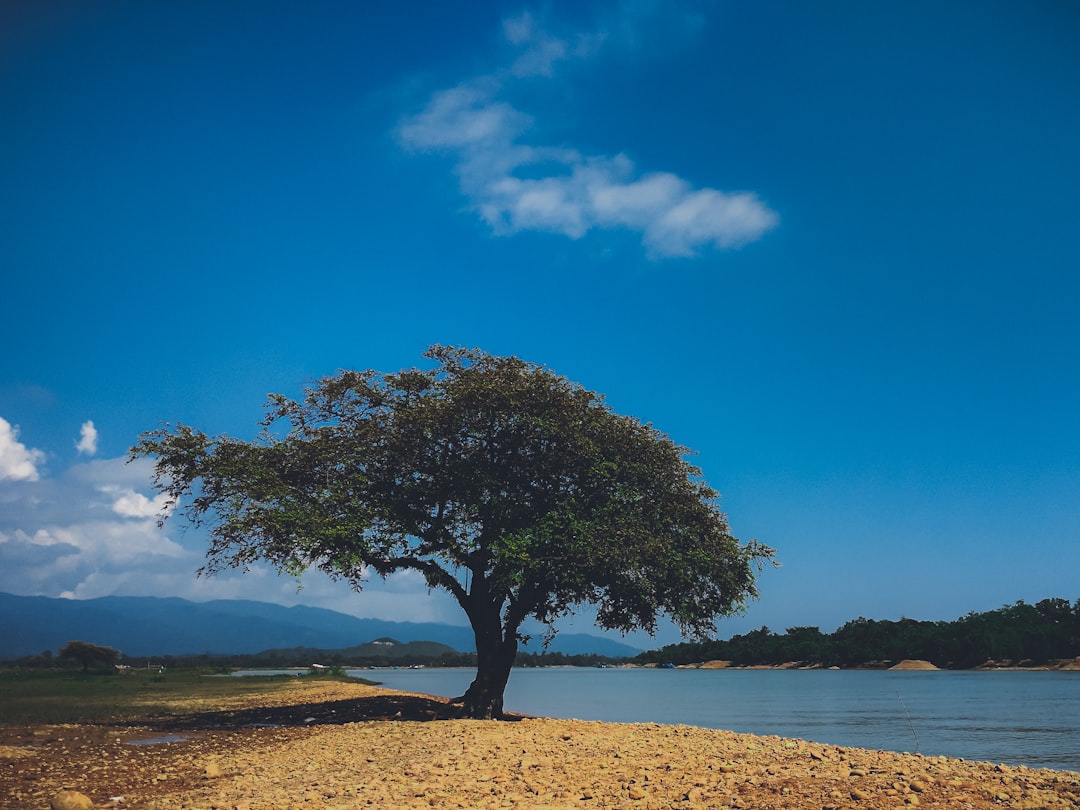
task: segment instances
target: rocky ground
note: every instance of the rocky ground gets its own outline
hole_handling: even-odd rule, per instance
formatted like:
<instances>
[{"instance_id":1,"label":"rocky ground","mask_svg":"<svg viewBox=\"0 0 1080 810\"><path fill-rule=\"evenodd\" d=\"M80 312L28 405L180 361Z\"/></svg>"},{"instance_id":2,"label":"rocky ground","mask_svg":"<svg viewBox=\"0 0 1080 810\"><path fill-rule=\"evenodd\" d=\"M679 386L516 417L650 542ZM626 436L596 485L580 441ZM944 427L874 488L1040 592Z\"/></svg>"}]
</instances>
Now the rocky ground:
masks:
<instances>
[{"instance_id":1,"label":"rocky ground","mask_svg":"<svg viewBox=\"0 0 1080 810\"><path fill-rule=\"evenodd\" d=\"M453 710L440 700L359 685L299 680L283 694L217 706L192 705L183 713L138 724L0 728L0 807L47 810L55 794L66 788L87 795L97 808L161 810L321 810L353 808L632 808L851 808L951 807L960 808L1080 808L1080 774L837 747L774 737L758 737L690 727L535 719L493 722L452 719ZM172 736L182 741L132 744Z\"/></svg>"}]
</instances>

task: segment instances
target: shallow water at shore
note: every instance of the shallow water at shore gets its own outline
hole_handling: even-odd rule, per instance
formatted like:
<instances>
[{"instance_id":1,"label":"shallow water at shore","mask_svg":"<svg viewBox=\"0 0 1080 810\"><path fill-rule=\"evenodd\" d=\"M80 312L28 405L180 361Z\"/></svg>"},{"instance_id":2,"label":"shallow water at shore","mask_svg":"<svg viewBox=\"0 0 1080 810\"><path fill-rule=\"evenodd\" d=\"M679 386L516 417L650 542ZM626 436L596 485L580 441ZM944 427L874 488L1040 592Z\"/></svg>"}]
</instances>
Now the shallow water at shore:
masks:
<instances>
[{"instance_id":1,"label":"shallow water at shore","mask_svg":"<svg viewBox=\"0 0 1080 810\"><path fill-rule=\"evenodd\" d=\"M756 734L799 738L837 745L1080 771L1080 672L1029 672L702 670L551 668L514 670L506 694L506 709L539 716L623 722L649 722L692 725ZM378 680L391 688L449 697L463 693L474 675L470 669L422 669L418 670L356 670L353 674Z\"/></svg>"}]
</instances>

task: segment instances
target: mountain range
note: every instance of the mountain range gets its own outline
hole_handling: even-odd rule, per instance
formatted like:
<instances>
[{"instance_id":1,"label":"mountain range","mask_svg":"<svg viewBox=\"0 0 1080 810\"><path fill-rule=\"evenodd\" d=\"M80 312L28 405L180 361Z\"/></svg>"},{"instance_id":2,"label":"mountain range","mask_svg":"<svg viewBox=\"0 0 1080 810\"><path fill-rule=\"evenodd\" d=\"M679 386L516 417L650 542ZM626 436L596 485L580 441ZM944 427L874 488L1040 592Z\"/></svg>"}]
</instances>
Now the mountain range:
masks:
<instances>
[{"instance_id":1,"label":"mountain range","mask_svg":"<svg viewBox=\"0 0 1080 810\"><path fill-rule=\"evenodd\" d=\"M398 622L356 617L327 609L299 606L290 607L248 600L218 600L198 603L178 598L114 596L79 600L0 594L0 661L57 650L73 639L111 647L131 657L180 655L256 653L271 649L305 647L332 650L355 647L388 636L400 642L433 641L465 653L476 650L470 627L435 623ZM617 641L587 634L559 634L548 648L549 652L627 657L636 655L640 650ZM522 650L539 653L541 644L536 639Z\"/></svg>"}]
</instances>

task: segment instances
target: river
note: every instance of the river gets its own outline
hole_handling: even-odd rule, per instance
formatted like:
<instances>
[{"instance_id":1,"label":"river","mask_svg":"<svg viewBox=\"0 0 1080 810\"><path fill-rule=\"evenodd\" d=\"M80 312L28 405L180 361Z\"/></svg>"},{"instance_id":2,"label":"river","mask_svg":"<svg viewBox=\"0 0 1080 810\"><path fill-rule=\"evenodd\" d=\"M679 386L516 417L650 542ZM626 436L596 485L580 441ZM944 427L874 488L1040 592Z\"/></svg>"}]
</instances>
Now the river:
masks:
<instances>
[{"instance_id":1,"label":"river","mask_svg":"<svg viewBox=\"0 0 1080 810\"><path fill-rule=\"evenodd\" d=\"M1080 770L1080 672L1017 671L695 670L549 668L514 670L506 691L505 709L539 716L622 722L649 722L693 725L756 734L806 739L841 746L910 752L1033 767ZM391 688L446 697L463 694L474 674L470 669L352 670L350 674L379 681Z\"/></svg>"}]
</instances>

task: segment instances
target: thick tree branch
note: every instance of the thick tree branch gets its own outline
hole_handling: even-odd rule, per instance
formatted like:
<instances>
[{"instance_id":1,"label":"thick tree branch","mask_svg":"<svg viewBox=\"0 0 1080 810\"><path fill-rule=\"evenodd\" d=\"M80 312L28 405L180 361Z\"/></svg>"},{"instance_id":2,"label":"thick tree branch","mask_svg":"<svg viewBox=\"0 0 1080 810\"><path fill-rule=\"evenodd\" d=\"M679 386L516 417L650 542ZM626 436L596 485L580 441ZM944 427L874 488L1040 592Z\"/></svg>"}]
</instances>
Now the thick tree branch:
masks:
<instances>
[{"instance_id":1,"label":"thick tree branch","mask_svg":"<svg viewBox=\"0 0 1080 810\"><path fill-rule=\"evenodd\" d=\"M427 584L433 588L440 588L448 591L460 605L464 606L468 600L468 595L462 586L452 574L433 561L406 556L406 557L387 558L371 565L373 569L382 574L405 569L418 571L423 575Z\"/></svg>"}]
</instances>

